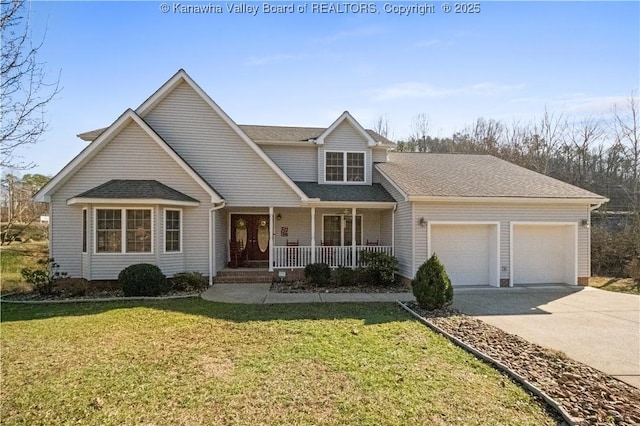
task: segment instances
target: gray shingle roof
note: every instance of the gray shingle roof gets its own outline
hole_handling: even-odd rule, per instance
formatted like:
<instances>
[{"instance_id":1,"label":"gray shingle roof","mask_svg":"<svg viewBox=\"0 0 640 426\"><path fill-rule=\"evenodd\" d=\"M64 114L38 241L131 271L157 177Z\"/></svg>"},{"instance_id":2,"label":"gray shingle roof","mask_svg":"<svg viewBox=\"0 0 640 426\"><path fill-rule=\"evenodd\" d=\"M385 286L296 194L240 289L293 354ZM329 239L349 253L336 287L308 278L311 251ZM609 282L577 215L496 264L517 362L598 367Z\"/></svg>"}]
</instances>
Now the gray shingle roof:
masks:
<instances>
[{"instance_id":1,"label":"gray shingle roof","mask_svg":"<svg viewBox=\"0 0 640 426\"><path fill-rule=\"evenodd\" d=\"M245 125L238 126L253 140L257 142L305 142L318 137L327 129L318 127L300 127L278 126ZM78 134L78 137L89 142L95 140L107 128L102 128ZM366 130L369 135L377 142L384 144L393 144L391 141L372 130Z\"/></svg>"},{"instance_id":2,"label":"gray shingle roof","mask_svg":"<svg viewBox=\"0 0 640 426\"><path fill-rule=\"evenodd\" d=\"M391 179L409 196L462 197L494 197L541 198L606 199L601 196L580 188L488 155L412 153L391 153L387 163L380 163L375 166Z\"/></svg>"},{"instance_id":3,"label":"gray shingle roof","mask_svg":"<svg viewBox=\"0 0 640 426\"><path fill-rule=\"evenodd\" d=\"M375 183L371 185L338 185L320 184L313 182L294 182L309 198L317 198L323 201L340 201L363 202L394 202L393 197L379 184Z\"/></svg>"},{"instance_id":4,"label":"gray shingle roof","mask_svg":"<svg viewBox=\"0 0 640 426\"><path fill-rule=\"evenodd\" d=\"M109 198L132 199L159 199L171 201L192 202L197 202L199 201L185 194L167 186L155 180L111 180L105 183L80 194L73 198Z\"/></svg>"},{"instance_id":5,"label":"gray shingle roof","mask_svg":"<svg viewBox=\"0 0 640 426\"><path fill-rule=\"evenodd\" d=\"M245 125L238 126L253 140L258 142L262 141L285 142L300 142L318 138L327 128L317 127L301 127L279 126ZM366 129L367 133L377 142L384 144L392 144L392 142L381 135L372 130Z\"/></svg>"}]
</instances>

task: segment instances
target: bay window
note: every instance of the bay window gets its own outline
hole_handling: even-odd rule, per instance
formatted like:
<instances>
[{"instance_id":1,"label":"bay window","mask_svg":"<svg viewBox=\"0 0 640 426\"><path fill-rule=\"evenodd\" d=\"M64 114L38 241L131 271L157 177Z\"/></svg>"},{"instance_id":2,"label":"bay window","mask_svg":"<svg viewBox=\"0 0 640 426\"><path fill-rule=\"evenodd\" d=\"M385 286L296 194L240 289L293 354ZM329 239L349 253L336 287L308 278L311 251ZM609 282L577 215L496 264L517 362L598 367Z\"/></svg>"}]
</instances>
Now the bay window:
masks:
<instances>
[{"instance_id":1,"label":"bay window","mask_svg":"<svg viewBox=\"0 0 640 426\"><path fill-rule=\"evenodd\" d=\"M95 214L95 227L96 253L152 253L152 209L96 209ZM125 243L123 248L123 240Z\"/></svg>"}]
</instances>

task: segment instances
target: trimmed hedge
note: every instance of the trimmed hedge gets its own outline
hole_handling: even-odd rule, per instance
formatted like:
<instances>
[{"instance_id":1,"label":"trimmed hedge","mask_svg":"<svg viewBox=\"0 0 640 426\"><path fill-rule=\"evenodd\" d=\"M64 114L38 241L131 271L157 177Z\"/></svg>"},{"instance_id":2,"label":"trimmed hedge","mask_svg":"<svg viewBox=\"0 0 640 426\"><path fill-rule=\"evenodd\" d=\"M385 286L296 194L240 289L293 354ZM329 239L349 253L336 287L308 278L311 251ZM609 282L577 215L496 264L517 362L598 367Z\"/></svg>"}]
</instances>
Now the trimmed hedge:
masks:
<instances>
[{"instance_id":1,"label":"trimmed hedge","mask_svg":"<svg viewBox=\"0 0 640 426\"><path fill-rule=\"evenodd\" d=\"M118 282L122 289L126 297L139 296L157 296L167 292L169 288L166 277L157 266L150 264L142 263L132 265L122 270L118 276Z\"/></svg>"}]
</instances>

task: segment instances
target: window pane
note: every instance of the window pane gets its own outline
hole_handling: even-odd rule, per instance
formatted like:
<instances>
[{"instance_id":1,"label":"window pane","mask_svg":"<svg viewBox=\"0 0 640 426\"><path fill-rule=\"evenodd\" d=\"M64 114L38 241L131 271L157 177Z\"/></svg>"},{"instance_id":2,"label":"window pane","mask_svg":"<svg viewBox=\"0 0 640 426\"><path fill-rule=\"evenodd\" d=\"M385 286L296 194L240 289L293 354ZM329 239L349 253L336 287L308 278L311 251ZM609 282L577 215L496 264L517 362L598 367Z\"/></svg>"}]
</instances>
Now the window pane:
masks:
<instances>
[{"instance_id":1,"label":"window pane","mask_svg":"<svg viewBox=\"0 0 640 426\"><path fill-rule=\"evenodd\" d=\"M344 217L346 222L344 240L345 238L345 246L348 246L352 244L352 217L348 215ZM362 245L362 216L356 216L356 245Z\"/></svg>"},{"instance_id":2,"label":"window pane","mask_svg":"<svg viewBox=\"0 0 640 426\"><path fill-rule=\"evenodd\" d=\"M126 252L151 252L151 210L127 210L126 213L127 217L126 242Z\"/></svg>"},{"instance_id":3,"label":"window pane","mask_svg":"<svg viewBox=\"0 0 640 426\"><path fill-rule=\"evenodd\" d=\"M347 153L347 181L360 182L364 181L364 153Z\"/></svg>"},{"instance_id":4,"label":"window pane","mask_svg":"<svg viewBox=\"0 0 640 426\"><path fill-rule=\"evenodd\" d=\"M324 225L323 244L328 245L341 245L341 216L324 216Z\"/></svg>"},{"instance_id":5,"label":"window pane","mask_svg":"<svg viewBox=\"0 0 640 426\"><path fill-rule=\"evenodd\" d=\"M83 210L82 211L82 252L85 253L87 252L87 210L85 209Z\"/></svg>"},{"instance_id":6,"label":"window pane","mask_svg":"<svg viewBox=\"0 0 640 426\"><path fill-rule=\"evenodd\" d=\"M172 251L180 251L180 211L176 210L167 210L165 213L165 251L169 252Z\"/></svg>"},{"instance_id":7,"label":"window pane","mask_svg":"<svg viewBox=\"0 0 640 426\"><path fill-rule=\"evenodd\" d=\"M113 253L121 252L121 210L112 210L100 209L96 211L96 252Z\"/></svg>"},{"instance_id":8,"label":"window pane","mask_svg":"<svg viewBox=\"0 0 640 426\"><path fill-rule=\"evenodd\" d=\"M325 157L326 165L326 181L344 181L344 164L343 153L339 152L327 152Z\"/></svg>"}]
</instances>

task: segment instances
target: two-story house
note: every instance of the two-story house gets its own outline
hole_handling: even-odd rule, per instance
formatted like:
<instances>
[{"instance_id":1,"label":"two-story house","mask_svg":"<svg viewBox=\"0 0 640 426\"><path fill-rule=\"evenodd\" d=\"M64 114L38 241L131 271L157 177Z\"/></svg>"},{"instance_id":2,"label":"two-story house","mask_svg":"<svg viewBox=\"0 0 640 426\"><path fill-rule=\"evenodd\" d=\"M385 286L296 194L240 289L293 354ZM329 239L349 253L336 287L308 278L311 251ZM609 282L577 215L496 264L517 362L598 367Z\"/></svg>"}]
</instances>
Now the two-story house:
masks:
<instances>
[{"instance_id":1,"label":"two-story house","mask_svg":"<svg viewBox=\"0 0 640 426\"><path fill-rule=\"evenodd\" d=\"M274 273L298 270L310 263L322 262L333 266L357 267L361 250L375 250L395 255L400 263L400 276L410 280L429 254L438 253L455 285L504 286L525 283L554 283L585 284L590 274L590 211L607 200L603 197L487 155L393 153L394 144L371 130L366 130L346 111L326 128L238 125L181 69L137 109L128 109L107 128L78 135L91 143L36 195L36 200L50 203L50 254L68 275L93 280L112 280L128 265L144 262L158 265L168 277L183 271L199 271L213 279L230 265L252 267Z\"/></svg>"}]
</instances>

